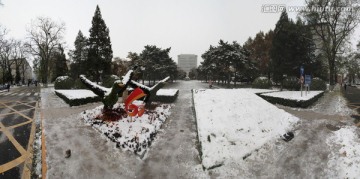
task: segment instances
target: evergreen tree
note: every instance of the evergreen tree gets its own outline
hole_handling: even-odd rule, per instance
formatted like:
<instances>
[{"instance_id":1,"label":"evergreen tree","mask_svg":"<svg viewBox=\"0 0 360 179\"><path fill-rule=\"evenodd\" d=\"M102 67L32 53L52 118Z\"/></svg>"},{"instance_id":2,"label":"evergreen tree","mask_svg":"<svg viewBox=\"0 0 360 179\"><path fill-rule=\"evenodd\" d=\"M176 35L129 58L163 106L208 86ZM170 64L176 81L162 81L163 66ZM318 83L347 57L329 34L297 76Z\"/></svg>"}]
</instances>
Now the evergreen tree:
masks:
<instances>
[{"instance_id":1,"label":"evergreen tree","mask_svg":"<svg viewBox=\"0 0 360 179\"><path fill-rule=\"evenodd\" d=\"M54 51L54 56L53 60L54 60L53 72L51 81L55 81L55 79L59 76L63 76L67 75L68 71L68 69L66 61L66 56L65 56L63 47L60 45L59 45L58 49L55 53Z\"/></svg>"},{"instance_id":2,"label":"evergreen tree","mask_svg":"<svg viewBox=\"0 0 360 179\"><path fill-rule=\"evenodd\" d=\"M72 78L75 79L81 74L87 74L86 63L88 52L88 40L83 34L81 31L79 31L75 41L74 43L75 49L69 53L69 56L72 58L71 69L70 73Z\"/></svg>"},{"instance_id":3,"label":"evergreen tree","mask_svg":"<svg viewBox=\"0 0 360 179\"><path fill-rule=\"evenodd\" d=\"M296 77L299 77L300 73L300 68L302 65L305 69L305 74L310 74L314 75L316 70L315 68L315 64L320 65L316 59L314 54L315 50L315 45L313 41L311 32L308 26L306 26L299 18L295 24L292 20L289 20L286 12L284 11L281 15L280 19L276 25L270 53L271 59L271 65L273 74L273 78L275 82L282 82L284 75Z\"/></svg>"},{"instance_id":4,"label":"evergreen tree","mask_svg":"<svg viewBox=\"0 0 360 179\"><path fill-rule=\"evenodd\" d=\"M272 43L272 47L270 52L271 60L271 66L273 74L273 78L275 82L282 82L283 74L285 74L287 69L287 60L291 58L290 51L290 47L291 48L288 42L291 40L289 36L289 32L288 32L290 24L290 22L287 14L286 11L283 11L278 22L277 23L274 32L274 37Z\"/></svg>"},{"instance_id":5,"label":"evergreen tree","mask_svg":"<svg viewBox=\"0 0 360 179\"><path fill-rule=\"evenodd\" d=\"M163 49L159 48L154 45L147 45L143 51L142 51L137 60L136 54L128 54L133 56L131 57L136 60L139 64L137 64L137 65L145 67L145 72L144 70L145 75L149 81L153 80L155 84L155 80L164 78L165 77L170 76L171 79L175 79L177 75L177 66L176 64L169 55L171 48Z\"/></svg>"},{"instance_id":6,"label":"evergreen tree","mask_svg":"<svg viewBox=\"0 0 360 179\"><path fill-rule=\"evenodd\" d=\"M88 58L86 63L88 72L87 74L95 80L99 81L101 77L99 76L105 76L111 74L111 62L113 57L113 53L110 39L109 34L109 30L104 21L101 14L99 6L97 6L95 13L92 20L92 27L90 28L89 47Z\"/></svg>"}]
</instances>

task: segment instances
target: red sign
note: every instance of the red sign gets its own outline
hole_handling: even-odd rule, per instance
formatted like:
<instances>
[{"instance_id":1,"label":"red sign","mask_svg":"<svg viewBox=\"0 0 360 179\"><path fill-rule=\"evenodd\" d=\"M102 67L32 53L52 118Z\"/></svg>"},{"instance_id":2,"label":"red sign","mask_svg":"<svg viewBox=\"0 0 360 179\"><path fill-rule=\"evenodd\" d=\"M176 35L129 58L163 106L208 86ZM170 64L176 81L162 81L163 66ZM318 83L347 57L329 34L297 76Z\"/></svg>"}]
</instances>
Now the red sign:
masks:
<instances>
[{"instance_id":1,"label":"red sign","mask_svg":"<svg viewBox=\"0 0 360 179\"><path fill-rule=\"evenodd\" d=\"M125 102L125 109L129 116L134 116L138 115L140 117L142 116L145 110L144 105L138 106L134 104L132 104L132 102L145 96L147 96L146 95L141 88L138 87L129 95Z\"/></svg>"}]
</instances>

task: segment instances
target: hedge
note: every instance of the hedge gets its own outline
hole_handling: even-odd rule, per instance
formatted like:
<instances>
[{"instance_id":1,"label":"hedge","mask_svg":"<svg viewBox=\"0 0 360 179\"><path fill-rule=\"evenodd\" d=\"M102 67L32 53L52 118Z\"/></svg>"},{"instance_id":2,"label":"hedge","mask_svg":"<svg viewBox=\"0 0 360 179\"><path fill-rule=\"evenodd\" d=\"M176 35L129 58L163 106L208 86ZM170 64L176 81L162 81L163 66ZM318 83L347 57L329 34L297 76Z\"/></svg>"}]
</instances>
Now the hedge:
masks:
<instances>
[{"instance_id":1,"label":"hedge","mask_svg":"<svg viewBox=\"0 0 360 179\"><path fill-rule=\"evenodd\" d=\"M177 90L175 94L176 95L171 96L169 95L158 95L158 93L154 99L154 101L169 103L170 103L174 102L177 98L179 93L179 90Z\"/></svg>"},{"instance_id":2,"label":"hedge","mask_svg":"<svg viewBox=\"0 0 360 179\"><path fill-rule=\"evenodd\" d=\"M56 91L55 90L55 94L65 101L65 102L71 106L77 106L89 103L97 102L101 101L101 98L99 96L93 97L84 98L74 99L70 99L68 98L64 95Z\"/></svg>"},{"instance_id":3,"label":"hedge","mask_svg":"<svg viewBox=\"0 0 360 179\"><path fill-rule=\"evenodd\" d=\"M291 107L297 107L306 108L313 104L315 102L321 97L323 96L324 92L322 92L310 99L305 101L301 100L301 101L294 100L281 98L269 96L265 96L261 94L256 94L261 97L267 101L273 104L278 104Z\"/></svg>"}]
</instances>

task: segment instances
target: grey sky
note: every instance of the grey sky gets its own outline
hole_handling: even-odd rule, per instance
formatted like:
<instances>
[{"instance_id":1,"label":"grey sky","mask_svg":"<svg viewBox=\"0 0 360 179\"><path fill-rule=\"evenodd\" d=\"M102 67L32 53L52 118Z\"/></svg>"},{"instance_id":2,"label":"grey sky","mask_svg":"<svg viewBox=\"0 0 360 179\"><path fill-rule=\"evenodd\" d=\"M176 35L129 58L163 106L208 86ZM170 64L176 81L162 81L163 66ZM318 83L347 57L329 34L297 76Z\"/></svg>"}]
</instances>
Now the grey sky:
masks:
<instances>
[{"instance_id":1,"label":"grey sky","mask_svg":"<svg viewBox=\"0 0 360 179\"><path fill-rule=\"evenodd\" d=\"M174 0L0 0L5 5L0 7L0 23L10 30L9 36L18 39L23 39L26 34L26 26L29 26L31 20L39 16L44 16L49 17L56 21L63 21L66 25L66 38L67 50L72 49L75 38L80 29L84 35L89 36L89 30L97 3L101 10L103 18L110 30L110 34L114 57L126 57L129 51L140 53L145 45L154 45L164 48L171 47L170 56L177 62L177 54L196 54L200 60L202 54L212 45L216 45L220 39L227 41L237 41L242 44L246 41L249 36L253 36L261 30L266 32L270 29L274 29L276 23L281 13L261 13L262 5L267 4L301 5L305 1L293 0ZM296 17L295 13L290 13L289 17ZM355 35L357 40L360 35Z\"/></svg>"}]
</instances>

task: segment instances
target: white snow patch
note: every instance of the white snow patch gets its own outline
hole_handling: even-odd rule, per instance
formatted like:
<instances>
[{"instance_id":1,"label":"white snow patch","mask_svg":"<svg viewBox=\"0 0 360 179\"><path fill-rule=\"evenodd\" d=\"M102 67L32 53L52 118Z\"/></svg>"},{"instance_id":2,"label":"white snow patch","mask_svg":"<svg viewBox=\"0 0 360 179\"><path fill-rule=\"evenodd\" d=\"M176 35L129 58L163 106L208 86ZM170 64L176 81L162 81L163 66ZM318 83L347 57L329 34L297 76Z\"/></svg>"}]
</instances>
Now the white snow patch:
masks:
<instances>
[{"instance_id":1,"label":"white snow patch","mask_svg":"<svg viewBox=\"0 0 360 179\"><path fill-rule=\"evenodd\" d=\"M54 90L57 92L65 96L69 99L71 100L76 99L93 98L98 96L91 91L89 90Z\"/></svg>"},{"instance_id":2,"label":"white snow patch","mask_svg":"<svg viewBox=\"0 0 360 179\"><path fill-rule=\"evenodd\" d=\"M140 117L134 117L130 118L124 110L124 103L118 103L114 105L113 110L120 111L124 111L123 116L120 116L120 119L116 121L104 121L99 117L103 114L102 110L104 106L100 106L94 109L84 111L81 115L85 122L105 135L111 140L116 143L118 148L121 148L126 151L128 150L136 153L140 155L144 154L151 143L153 141L156 134L160 129L161 126L165 121L170 114L170 110L171 106L166 104L155 104L156 108L152 110L145 109L145 113ZM135 101L134 104L139 104L141 101Z\"/></svg>"},{"instance_id":3,"label":"white snow patch","mask_svg":"<svg viewBox=\"0 0 360 179\"><path fill-rule=\"evenodd\" d=\"M306 101L311 99L323 92L324 91L311 91L308 93L307 93L303 91L302 96L300 91L282 91L280 92L274 92L270 93L262 94L263 96L267 96L280 98L292 100L299 101Z\"/></svg>"},{"instance_id":4,"label":"white snow patch","mask_svg":"<svg viewBox=\"0 0 360 179\"><path fill-rule=\"evenodd\" d=\"M238 90L242 90L253 93L263 93L276 92L280 90L277 90L265 89L251 88L243 88Z\"/></svg>"},{"instance_id":5,"label":"white snow patch","mask_svg":"<svg viewBox=\"0 0 360 179\"><path fill-rule=\"evenodd\" d=\"M360 129L352 126L348 126L334 132L334 134L327 138L326 142L332 150L333 152L330 154L328 164L328 169L329 178L359 178L360 170L360 141L359 136L356 132Z\"/></svg>"},{"instance_id":6,"label":"white snow patch","mask_svg":"<svg viewBox=\"0 0 360 179\"><path fill-rule=\"evenodd\" d=\"M156 94L158 96L175 96L177 94L179 90L177 89L159 89Z\"/></svg>"},{"instance_id":7,"label":"white snow patch","mask_svg":"<svg viewBox=\"0 0 360 179\"><path fill-rule=\"evenodd\" d=\"M57 83L58 82L63 81L69 79L69 76L60 76L56 78Z\"/></svg>"},{"instance_id":8,"label":"white snow patch","mask_svg":"<svg viewBox=\"0 0 360 179\"><path fill-rule=\"evenodd\" d=\"M194 102L196 113L199 139L201 143L202 153L202 162L204 167L209 168L214 166L223 164L226 169L226 163L238 163L243 160L243 157L249 154L263 145L271 139L278 138L290 130L299 119L269 103L253 93L240 89L226 90L228 89L218 89L214 90L194 90Z\"/></svg>"}]
</instances>

